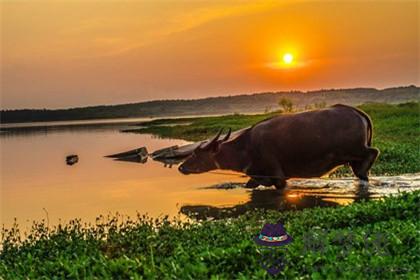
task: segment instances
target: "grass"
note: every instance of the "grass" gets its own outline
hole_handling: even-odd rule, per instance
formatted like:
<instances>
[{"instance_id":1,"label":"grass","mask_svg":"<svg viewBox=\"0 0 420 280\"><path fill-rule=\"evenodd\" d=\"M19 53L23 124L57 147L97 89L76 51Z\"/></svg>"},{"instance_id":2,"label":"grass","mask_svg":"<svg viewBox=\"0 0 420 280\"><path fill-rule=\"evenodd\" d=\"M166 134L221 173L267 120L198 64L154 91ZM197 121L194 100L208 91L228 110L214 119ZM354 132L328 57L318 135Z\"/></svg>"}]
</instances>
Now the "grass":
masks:
<instances>
[{"instance_id":1,"label":"grass","mask_svg":"<svg viewBox=\"0 0 420 280\"><path fill-rule=\"evenodd\" d=\"M26 239L22 240L17 226L2 232L3 250L0 254L0 278L9 279L82 279L86 278L107 279L269 279L273 278L259 265L264 249L254 244L252 240L266 222L274 223L280 220L295 241L277 250L277 254L282 254L287 264L277 279L366 279L367 275L372 279L418 279L420 275L420 220L420 191L381 200L357 203L345 207L308 209L300 211L260 211L250 212L238 218L216 221L204 221L200 223L171 222L166 218L154 220L140 215L136 220L123 220L118 216L98 219L96 225L86 225L77 220L50 229L43 223L34 224Z\"/></svg>"},{"instance_id":2,"label":"grass","mask_svg":"<svg viewBox=\"0 0 420 280\"><path fill-rule=\"evenodd\" d=\"M381 154L371 171L376 175L392 175L404 173L412 173L420 171L420 102L412 102L398 105L384 104L366 104L359 107L371 116L374 126L373 146L380 149ZM279 112L271 112L273 113L254 115L237 115L239 114L225 116L181 119L166 119L158 120L142 123L143 128L130 130L130 132L147 133L151 133L166 138L178 138L192 141L196 141L208 138L218 132L220 128L231 128L235 130L250 126ZM341 168L334 175L350 175L351 173L348 168ZM178 123L186 123L190 123L186 125Z\"/></svg>"},{"instance_id":3,"label":"grass","mask_svg":"<svg viewBox=\"0 0 420 280\"><path fill-rule=\"evenodd\" d=\"M251 125L276 114L277 113L271 113L269 114L245 115L236 114L232 115L209 117L192 118L170 119L160 119L141 123L140 125L146 127L138 129L125 130L125 132L150 133L166 138L173 138L182 139L190 141L197 141L205 139L212 136L222 128L232 128L232 130L237 130ZM186 125L185 123L190 123Z\"/></svg>"},{"instance_id":4,"label":"grass","mask_svg":"<svg viewBox=\"0 0 420 280\"><path fill-rule=\"evenodd\" d=\"M364 105L359 107L370 115L374 124L374 138L373 145L380 149L381 154L372 170L374 174L391 175L405 173L420 172L420 103L416 103L409 103L397 105L380 104Z\"/></svg>"}]
</instances>

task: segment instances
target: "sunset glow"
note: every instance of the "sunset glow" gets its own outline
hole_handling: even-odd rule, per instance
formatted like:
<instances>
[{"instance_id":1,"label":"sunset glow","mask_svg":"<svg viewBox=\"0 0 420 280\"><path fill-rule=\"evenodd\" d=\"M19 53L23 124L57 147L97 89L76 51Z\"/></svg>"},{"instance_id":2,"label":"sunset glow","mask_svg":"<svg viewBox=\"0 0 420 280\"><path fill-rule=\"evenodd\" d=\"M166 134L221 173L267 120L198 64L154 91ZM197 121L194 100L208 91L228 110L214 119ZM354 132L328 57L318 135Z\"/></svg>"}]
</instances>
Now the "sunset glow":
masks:
<instances>
[{"instance_id":1,"label":"sunset glow","mask_svg":"<svg viewBox=\"0 0 420 280\"><path fill-rule=\"evenodd\" d=\"M370 87L387 87L414 84L418 83L418 12L416 1L345 1L339 4L332 1L125 1L48 1L4 1L0 2L2 13L2 108L50 108L133 102L160 99L195 98L257 92L291 90L314 90L323 88Z\"/></svg>"}]
</instances>

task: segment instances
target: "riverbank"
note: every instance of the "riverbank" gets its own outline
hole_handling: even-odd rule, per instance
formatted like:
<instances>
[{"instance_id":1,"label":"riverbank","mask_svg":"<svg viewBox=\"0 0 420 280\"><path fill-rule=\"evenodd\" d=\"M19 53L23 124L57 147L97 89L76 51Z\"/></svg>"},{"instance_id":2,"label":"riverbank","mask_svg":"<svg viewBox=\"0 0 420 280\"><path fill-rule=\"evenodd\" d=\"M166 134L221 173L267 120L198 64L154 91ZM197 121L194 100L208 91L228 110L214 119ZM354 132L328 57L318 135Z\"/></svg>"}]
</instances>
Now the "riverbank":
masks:
<instances>
[{"instance_id":1,"label":"riverbank","mask_svg":"<svg viewBox=\"0 0 420 280\"><path fill-rule=\"evenodd\" d=\"M166 219L155 220L140 216L133 220L122 219L118 217L98 218L96 225L86 225L78 220L51 228L45 223L35 224L24 242L20 240L18 228L3 230L3 250L0 255L0 278L7 279L82 279L86 278L117 279L272 279L260 265L262 248L254 244L253 239L265 223L274 223L280 220L294 241L278 250L286 260L285 266L278 277L282 279L365 279L366 274L371 279L416 279L420 276L419 239L418 232L420 228L419 215L420 191L377 201L370 201L342 207L308 209L300 211L252 211L233 219L195 223L171 222Z\"/></svg>"},{"instance_id":2,"label":"riverbank","mask_svg":"<svg viewBox=\"0 0 420 280\"><path fill-rule=\"evenodd\" d=\"M393 175L407 173L415 173L420 171L420 102L412 102L398 105L386 104L366 104L358 107L370 115L372 119L374 127L373 146L379 148L381 154L371 170L372 174L377 175ZM125 130L125 132L142 133L149 133L157 135L164 138L175 138L193 141L203 140L210 137L219 131L220 128L236 130L249 126L274 115L278 114L278 112L254 115L238 115L240 114L216 117L193 118L181 119L163 119L140 123L140 128L136 128ZM341 168L333 175L350 175L351 171L347 168Z\"/></svg>"}]
</instances>

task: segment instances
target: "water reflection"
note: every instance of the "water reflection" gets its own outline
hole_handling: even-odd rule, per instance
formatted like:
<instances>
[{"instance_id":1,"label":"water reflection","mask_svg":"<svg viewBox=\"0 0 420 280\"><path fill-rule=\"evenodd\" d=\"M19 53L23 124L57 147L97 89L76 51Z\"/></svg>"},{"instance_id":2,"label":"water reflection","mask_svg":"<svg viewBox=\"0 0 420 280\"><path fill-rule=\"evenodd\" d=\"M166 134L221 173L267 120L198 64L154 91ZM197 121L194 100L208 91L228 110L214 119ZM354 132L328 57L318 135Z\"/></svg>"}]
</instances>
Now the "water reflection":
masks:
<instances>
[{"instance_id":1,"label":"water reflection","mask_svg":"<svg viewBox=\"0 0 420 280\"><path fill-rule=\"evenodd\" d=\"M41 126L42 125L35 126L19 127L21 126L13 127L0 127L0 136L3 137L29 136L46 135L50 133L58 133L62 132L71 133L77 133L81 132L94 133L104 131L115 130L128 128L135 124L127 123L110 123L100 124L92 123L90 124L66 124L50 126L49 125Z\"/></svg>"},{"instance_id":2,"label":"water reflection","mask_svg":"<svg viewBox=\"0 0 420 280\"><path fill-rule=\"evenodd\" d=\"M282 211L289 210L298 210L306 208L319 207L330 207L345 204L343 201L334 201L318 195L314 195L297 192L296 191L284 193L274 189L268 189L260 190L256 189L249 192L249 200L245 203L238 204L233 206L223 207L215 207L208 205L186 205L182 206L180 211L191 218L199 220L211 219L231 218L236 217L249 211L256 209L261 209Z\"/></svg>"},{"instance_id":3,"label":"water reflection","mask_svg":"<svg viewBox=\"0 0 420 280\"><path fill-rule=\"evenodd\" d=\"M420 189L420 173L395 176L389 176L371 177L369 183L363 182L352 178L330 179L293 179L288 182L288 187L285 192L280 192L274 189L255 189L248 192L248 200L231 206L213 206L205 204L186 204L181 207L181 213L198 220L227 218L228 217L236 217L246 212L255 209L267 209L280 211L289 210L299 210L304 208L321 207L331 207L374 199L378 199L385 196L394 195L407 191L409 192ZM223 183L225 184L211 186L204 189L217 189L227 192L244 187L243 183Z\"/></svg>"},{"instance_id":4,"label":"water reflection","mask_svg":"<svg viewBox=\"0 0 420 280\"><path fill-rule=\"evenodd\" d=\"M317 179L308 180L292 181L287 189L283 192L271 188L259 189L254 189L249 191L249 201L231 206L216 207L209 205L186 205L182 206L180 212L196 220L233 218L252 210L257 209L261 209L281 211L290 210L300 210L305 208L322 207L334 207L340 205L347 205L354 202L366 201L370 199L376 199L380 197L378 193L372 192L371 188L375 186L357 182L353 183L349 180L341 180L346 182L339 187L332 187L327 183L325 186L325 180ZM220 186L227 191L232 188L243 187L243 184L233 183L223 184ZM217 188L217 186L212 186L205 189L212 189Z\"/></svg>"}]
</instances>

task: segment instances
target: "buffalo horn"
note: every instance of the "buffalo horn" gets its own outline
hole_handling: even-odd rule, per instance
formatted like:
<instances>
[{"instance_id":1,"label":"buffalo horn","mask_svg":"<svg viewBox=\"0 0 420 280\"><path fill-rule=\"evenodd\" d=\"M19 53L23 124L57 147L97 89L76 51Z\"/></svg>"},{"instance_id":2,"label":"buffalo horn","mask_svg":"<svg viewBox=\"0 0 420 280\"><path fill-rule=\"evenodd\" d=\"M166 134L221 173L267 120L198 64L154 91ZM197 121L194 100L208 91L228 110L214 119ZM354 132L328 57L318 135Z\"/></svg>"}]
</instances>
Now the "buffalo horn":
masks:
<instances>
[{"instance_id":1,"label":"buffalo horn","mask_svg":"<svg viewBox=\"0 0 420 280\"><path fill-rule=\"evenodd\" d=\"M202 148L204 149L209 147L213 145L219 138L223 130L223 129L224 128L220 129L216 136L215 136L204 145L203 146Z\"/></svg>"},{"instance_id":2,"label":"buffalo horn","mask_svg":"<svg viewBox=\"0 0 420 280\"><path fill-rule=\"evenodd\" d=\"M230 127L227 133L223 139L222 142L224 142L228 140L231 134L231 129Z\"/></svg>"}]
</instances>

